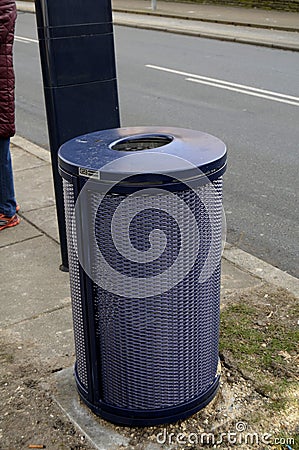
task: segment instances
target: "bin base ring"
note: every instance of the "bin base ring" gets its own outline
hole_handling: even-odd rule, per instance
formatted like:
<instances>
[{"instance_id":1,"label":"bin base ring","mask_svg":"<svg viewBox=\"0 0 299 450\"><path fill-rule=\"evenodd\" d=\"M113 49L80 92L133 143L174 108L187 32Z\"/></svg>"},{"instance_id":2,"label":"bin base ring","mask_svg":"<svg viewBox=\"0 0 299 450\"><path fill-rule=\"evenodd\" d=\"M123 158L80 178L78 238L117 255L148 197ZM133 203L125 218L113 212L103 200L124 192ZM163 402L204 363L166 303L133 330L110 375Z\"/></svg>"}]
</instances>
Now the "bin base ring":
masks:
<instances>
[{"instance_id":1,"label":"bin base ring","mask_svg":"<svg viewBox=\"0 0 299 450\"><path fill-rule=\"evenodd\" d=\"M120 408L109 405L102 401L99 401L96 405L87 399L87 392L80 383L75 365L75 372L74 372L78 393L85 404L98 416L108 421L118 425L133 426L140 426L142 427L172 423L186 418L194 414L202 409L210 403L217 393L220 381L220 375L218 372L212 384L207 391L191 401L174 407L157 409L144 410L140 409L136 410Z\"/></svg>"}]
</instances>

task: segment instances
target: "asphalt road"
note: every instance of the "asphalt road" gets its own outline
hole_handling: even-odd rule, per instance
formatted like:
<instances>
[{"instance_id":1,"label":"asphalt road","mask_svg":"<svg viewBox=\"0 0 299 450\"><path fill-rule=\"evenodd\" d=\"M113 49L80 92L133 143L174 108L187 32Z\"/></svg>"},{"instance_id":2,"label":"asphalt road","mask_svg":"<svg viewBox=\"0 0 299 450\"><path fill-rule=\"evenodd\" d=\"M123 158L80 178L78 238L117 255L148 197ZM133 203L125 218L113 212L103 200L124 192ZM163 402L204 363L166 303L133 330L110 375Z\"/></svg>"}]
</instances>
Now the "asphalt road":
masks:
<instances>
[{"instance_id":1,"label":"asphalt road","mask_svg":"<svg viewBox=\"0 0 299 450\"><path fill-rule=\"evenodd\" d=\"M197 129L217 136L227 144L229 152L229 162L224 185L224 203L228 227L227 241L298 277L299 233L298 218L299 160L299 59L297 53L239 44L122 27L116 27L115 34L122 125L163 125ZM20 13L18 18L15 47L17 126L18 134L44 147L48 147L44 102L34 14Z\"/></svg>"}]
</instances>

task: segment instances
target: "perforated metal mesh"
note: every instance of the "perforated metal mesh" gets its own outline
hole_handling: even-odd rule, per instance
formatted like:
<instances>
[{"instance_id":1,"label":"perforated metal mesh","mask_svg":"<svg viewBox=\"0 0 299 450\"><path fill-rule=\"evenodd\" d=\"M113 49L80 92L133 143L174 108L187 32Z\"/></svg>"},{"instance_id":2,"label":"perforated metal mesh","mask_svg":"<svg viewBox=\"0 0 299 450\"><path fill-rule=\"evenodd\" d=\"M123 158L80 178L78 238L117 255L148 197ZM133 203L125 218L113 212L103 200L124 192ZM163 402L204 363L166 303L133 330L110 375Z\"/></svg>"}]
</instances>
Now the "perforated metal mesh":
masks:
<instances>
[{"instance_id":1,"label":"perforated metal mesh","mask_svg":"<svg viewBox=\"0 0 299 450\"><path fill-rule=\"evenodd\" d=\"M76 232L75 227L72 227L72 218L74 213L75 203L73 187L70 183L63 179L64 195L64 200L66 223L69 266L70 281L73 321L76 357L77 371L79 379L85 389L88 389L87 366L83 319L82 302L79 269L79 262L75 248L76 242Z\"/></svg>"},{"instance_id":2,"label":"perforated metal mesh","mask_svg":"<svg viewBox=\"0 0 299 450\"><path fill-rule=\"evenodd\" d=\"M178 255L181 242L179 230L172 219L162 212L166 210L173 212L182 218L184 213L183 204L174 202L172 195L159 195L158 201L161 211L152 211L150 195L133 198L127 203L124 214L132 218L136 209L145 211L135 219L134 226L130 227L130 238L133 245L140 249L144 248L150 231L159 226L167 237L167 250L158 249L157 254L162 253L161 258L147 264L134 263L118 254L111 239L111 218L117 207L126 198L110 196L97 212L95 223L95 234L97 241L92 248L99 248L114 269L127 275L124 289L132 293L131 298L120 297L94 285L94 303L96 318L97 342L100 360L103 400L108 403L120 407L138 409L164 408L190 401L205 392L214 380L218 362L218 347L220 279L221 229L222 218L221 199L221 180L196 190L202 200L191 190L175 193L190 209L196 218L201 241L199 254L194 266L187 277L170 291L149 298L135 298L136 289L136 277L155 275L157 266L162 271L171 265ZM211 252L209 260L210 268L217 268L211 277L201 284L197 282L210 250ZM91 209L97 209L101 199L98 194L91 194ZM103 270L96 250L94 256L94 272ZM193 224L186 230L190 235L189 243L192 247ZM209 206L208 215L203 203ZM213 231L213 249L210 248Z\"/></svg>"},{"instance_id":3,"label":"perforated metal mesh","mask_svg":"<svg viewBox=\"0 0 299 450\"><path fill-rule=\"evenodd\" d=\"M123 196L107 195L104 201L99 193L90 192L89 201L90 217L86 217L90 224L94 238L85 245L90 245L94 279L104 271L99 254L99 249L113 269L126 275L124 290L133 293L127 298L107 291L94 283L92 300L95 314L96 340L100 383L99 389L104 402L117 407L131 409L159 409L186 403L205 393L215 379L218 361L218 341L219 325L221 236L222 226L222 178L212 183L199 188L194 192L190 189L174 193L182 202L174 202L173 195L164 194L155 199L155 204L162 207L153 209L150 195L130 198ZM140 277L154 276L172 265L179 253L182 240L180 230L175 221L164 213L166 209L184 218L183 202L191 210L196 220L200 238L200 250L194 264L185 278L165 293L161 284L161 294L137 299L136 280ZM167 239L167 245L157 249L157 259L146 264L139 264L121 255L115 247L111 230L111 219L117 208L126 199L127 205L123 213L129 217L137 210L144 210L144 214L137 214L129 230L132 245L140 250L146 251L149 247L148 235L154 229L161 228ZM87 386L85 353L79 278L79 267L77 258L72 247L69 251L77 363L81 381ZM64 180L67 215L72 215L74 206L72 186ZM186 228L191 237L188 242L192 253L193 224L186 223ZM204 282L198 282L203 272L209 275Z\"/></svg>"}]
</instances>

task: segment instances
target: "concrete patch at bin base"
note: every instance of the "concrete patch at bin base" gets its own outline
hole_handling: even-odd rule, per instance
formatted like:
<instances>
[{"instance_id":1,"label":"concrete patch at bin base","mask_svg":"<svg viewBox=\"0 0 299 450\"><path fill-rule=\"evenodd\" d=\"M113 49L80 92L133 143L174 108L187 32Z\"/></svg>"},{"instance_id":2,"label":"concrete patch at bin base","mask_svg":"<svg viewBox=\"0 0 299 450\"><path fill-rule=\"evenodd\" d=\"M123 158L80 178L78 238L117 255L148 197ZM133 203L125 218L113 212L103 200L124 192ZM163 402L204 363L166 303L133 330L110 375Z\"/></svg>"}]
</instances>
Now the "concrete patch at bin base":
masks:
<instances>
[{"instance_id":1,"label":"concrete patch at bin base","mask_svg":"<svg viewBox=\"0 0 299 450\"><path fill-rule=\"evenodd\" d=\"M129 444L129 439L115 431L112 425L102 420L98 420L88 408L83 405L80 400L77 391L73 373L74 369L71 367L58 372L54 375L55 383L55 390L54 399L62 410L80 431L83 432L92 445L98 450L116 450L119 448L126 448Z\"/></svg>"},{"instance_id":2,"label":"concrete patch at bin base","mask_svg":"<svg viewBox=\"0 0 299 450\"><path fill-rule=\"evenodd\" d=\"M117 431L114 425L95 416L81 401L78 394L74 377L74 371L73 367L69 367L54 374L54 380L55 388L53 396L54 399L63 412L68 418L85 436L96 450L119 450L123 449L134 450L171 450L167 444L162 446L155 442L145 442L140 445L135 446L130 444L130 438L121 434L118 430L123 429L119 426Z\"/></svg>"}]
</instances>

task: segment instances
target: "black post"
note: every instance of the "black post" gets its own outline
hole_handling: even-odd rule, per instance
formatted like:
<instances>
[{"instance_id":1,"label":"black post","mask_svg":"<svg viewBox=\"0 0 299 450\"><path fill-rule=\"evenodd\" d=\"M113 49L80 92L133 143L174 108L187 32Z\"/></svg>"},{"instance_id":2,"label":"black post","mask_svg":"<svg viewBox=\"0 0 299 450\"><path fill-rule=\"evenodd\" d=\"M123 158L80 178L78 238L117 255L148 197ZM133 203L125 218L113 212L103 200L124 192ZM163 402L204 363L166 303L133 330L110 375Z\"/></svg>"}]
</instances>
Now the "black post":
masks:
<instances>
[{"instance_id":1,"label":"black post","mask_svg":"<svg viewBox=\"0 0 299 450\"><path fill-rule=\"evenodd\" d=\"M58 172L58 166L57 155L59 147L68 140L85 133L110 128L120 127L117 88L113 32L111 0L36 0L36 13L47 117L56 203L62 258L62 270L68 268L68 262L62 182Z\"/></svg>"}]
</instances>

